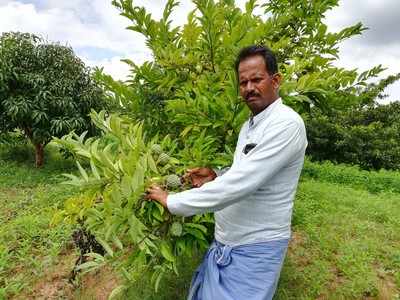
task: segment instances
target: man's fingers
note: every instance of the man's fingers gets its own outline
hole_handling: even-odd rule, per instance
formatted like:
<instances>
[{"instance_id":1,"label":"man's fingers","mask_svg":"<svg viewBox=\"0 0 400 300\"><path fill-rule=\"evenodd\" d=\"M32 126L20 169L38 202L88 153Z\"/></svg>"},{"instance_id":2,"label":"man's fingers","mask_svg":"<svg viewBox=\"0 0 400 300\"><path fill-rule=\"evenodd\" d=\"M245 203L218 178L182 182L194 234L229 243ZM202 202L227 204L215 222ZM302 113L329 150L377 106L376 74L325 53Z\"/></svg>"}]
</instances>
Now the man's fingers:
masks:
<instances>
[{"instance_id":1,"label":"man's fingers","mask_svg":"<svg viewBox=\"0 0 400 300\"><path fill-rule=\"evenodd\" d=\"M191 174L199 172L201 169L201 167L195 167L197 168L188 169L186 170L186 174Z\"/></svg>"},{"instance_id":2,"label":"man's fingers","mask_svg":"<svg viewBox=\"0 0 400 300\"><path fill-rule=\"evenodd\" d=\"M195 173L198 173L200 168L195 168L193 169L188 169L184 175L181 177L185 180L189 180L187 179L193 180L193 176L197 176L199 175Z\"/></svg>"},{"instance_id":3,"label":"man's fingers","mask_svg":"<svg viewBox=\"0 0 400 300\"><path fill-rule=\"evenodd\" d=\"M154 184L150 185L146 190L145 200L146 199L150 200L155 198L152 197L154 197L154 193L156 193L158 191L163 190L158 185Z\"/></svg>"},{"instance_id":4,"label":"man's fingers","mask_svg":"<svg viewBox=\"0 0 400 300\"><path fill-rule=\"evenodd\" d=\"M188 179L191 175L191 173L186 173L181 177L184 179Z\"/></svg>"},{"instance_id":5,"label":"man's fingers","mask_svg":"<svg viewBox=\"0 0 400 300\"><path fill-rule=\"evenodd\" d=\"M156 184L151 184L148 188L147 190L161 190L161 187Z\"/></svg>"}]
</instances>

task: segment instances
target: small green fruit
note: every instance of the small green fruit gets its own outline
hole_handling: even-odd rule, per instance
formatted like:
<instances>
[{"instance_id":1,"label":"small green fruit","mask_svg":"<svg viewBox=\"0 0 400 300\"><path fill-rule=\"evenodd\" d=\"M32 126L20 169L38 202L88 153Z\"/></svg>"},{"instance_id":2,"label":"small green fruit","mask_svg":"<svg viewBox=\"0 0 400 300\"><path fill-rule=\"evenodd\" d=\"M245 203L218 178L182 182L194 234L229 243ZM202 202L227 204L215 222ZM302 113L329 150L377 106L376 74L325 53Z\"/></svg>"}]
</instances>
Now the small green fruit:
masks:
<instances>
[{"instance_id":1,"label":"small green fruit","mask_svg":"<svg viewBox=\"0 0 400 300\"><path fill-rule=\"evenodd\" d=\"M180 177L174 174L170 175L169 174L166 178L166 185L170 188L176 188L181 186L181 182Z\"/></svg>"},{"instance_id":2,"label":"small green fruit","mask_svg":"<svg viewBox=\"0 0 400 300\"><path fill-rule=\"evenodd\" d=\"M160 155L163 151L162 147L158 144L153 144L151 147L151 152L157 155Z\"/></svg>"},{"instance_id":3,"label":"small green fruit","mask_svg":"<svg viewBox=\"0 0 400 300\"><path fill-rule=\"evenodd\" d=\"M165 153L162 153L159 155L158 162L163 165L167 164L170 160L170 156L169 155Z\"/></svg>"},{"instance_id":4,"label":"small green fruit","mask_svg":"<svg viewBox=\"0 0 400 300\"><path fill-rule=\"evenodd\" d=\"M178 236L178 237L182 235L183 229L182 225L179 223L178 222L174 222L171 226L170 228L170 232L172 236Z\"/></svg>"}]
</instances>

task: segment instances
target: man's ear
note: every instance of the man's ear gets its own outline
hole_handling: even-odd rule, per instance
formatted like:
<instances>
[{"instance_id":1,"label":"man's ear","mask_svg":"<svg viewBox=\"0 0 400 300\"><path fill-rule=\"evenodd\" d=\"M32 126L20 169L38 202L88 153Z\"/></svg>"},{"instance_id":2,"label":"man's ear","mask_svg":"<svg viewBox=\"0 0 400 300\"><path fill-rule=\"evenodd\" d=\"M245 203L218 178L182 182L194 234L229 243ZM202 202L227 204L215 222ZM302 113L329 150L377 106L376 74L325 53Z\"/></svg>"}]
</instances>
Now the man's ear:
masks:
<instances>
[{"instance_id":1,"label":"man's ear","mask_svg":"<svg viewBox=\"0 0 400 300\"><path fill-rule=\"evenodd\" d=\"M278 89L281 83L282 79L282 75L279 73L275 73L277 74L274 74L272 79L272 83L275 89Z\"/></svg>"}]
</instances>

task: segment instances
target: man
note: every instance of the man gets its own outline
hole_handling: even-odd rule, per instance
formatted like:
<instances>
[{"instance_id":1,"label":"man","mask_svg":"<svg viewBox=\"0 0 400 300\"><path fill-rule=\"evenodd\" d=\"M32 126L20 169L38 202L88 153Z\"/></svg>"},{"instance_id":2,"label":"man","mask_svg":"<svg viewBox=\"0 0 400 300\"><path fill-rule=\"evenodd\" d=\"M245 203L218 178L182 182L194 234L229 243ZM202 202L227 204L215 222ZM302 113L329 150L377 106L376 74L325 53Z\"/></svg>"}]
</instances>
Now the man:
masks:
<instances>
[{"instance_id":1,"label":"man","mask_svg":"<svg viewBox=\"0 0 400 300\"><path fill-rule=\"evenodd\" d=\"M250 119L244 123L240 131L232 165L223 175L218 176L209 168L200 168L189 170L187 175L197 188L171 195L154 185L148 189L148 199L156 200L169 209L170 213L187 216L207 212L215 212L215 240L205 256L203 263L195 273L189 295L190 300L271 300L275 292L290 236L290 225L294 198L304 159L304 155L307 142L304 124L300 116L290 108L283 104L278 93L281 80L275 56L268 48L260 46L251 46L240 50L236 64L240 93L252 113Z\"/></svg>"}]
</instances>

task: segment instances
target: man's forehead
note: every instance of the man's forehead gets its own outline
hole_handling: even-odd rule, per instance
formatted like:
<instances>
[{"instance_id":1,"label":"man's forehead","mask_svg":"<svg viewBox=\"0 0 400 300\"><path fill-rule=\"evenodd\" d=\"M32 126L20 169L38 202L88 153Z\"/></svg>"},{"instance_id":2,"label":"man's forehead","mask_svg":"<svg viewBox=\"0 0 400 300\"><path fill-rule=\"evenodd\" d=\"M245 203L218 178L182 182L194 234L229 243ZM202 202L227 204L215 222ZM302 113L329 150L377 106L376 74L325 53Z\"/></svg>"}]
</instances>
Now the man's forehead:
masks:
<instances>
[{"instance_id":1,"label":"man's forehead","mask_svg":"<svg viewBox=\"0 0 400 300\"><path fill-rule=\"evenodd\" d=\"M238 67L238 71L239 75L242 73L262 73L266 72L266 67L264 59L260 56L258 55L256 56L252 56L240 62L239 66Z\"/></svg>"},{"instance_id":2,"label":"man's forehead","mask_svg":"<svg viewBox=\"0 0 400 300\"><path fill-rule=\"evenodd\" d=\"M247 68L239 69L239 78L247 77L262 76L266 75L267 73L265 66L261 66L259 67Z\"/></svg>"}]
</instances>

